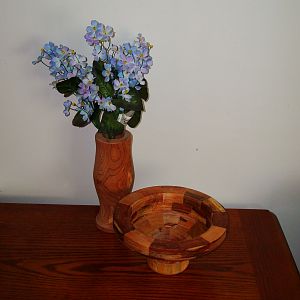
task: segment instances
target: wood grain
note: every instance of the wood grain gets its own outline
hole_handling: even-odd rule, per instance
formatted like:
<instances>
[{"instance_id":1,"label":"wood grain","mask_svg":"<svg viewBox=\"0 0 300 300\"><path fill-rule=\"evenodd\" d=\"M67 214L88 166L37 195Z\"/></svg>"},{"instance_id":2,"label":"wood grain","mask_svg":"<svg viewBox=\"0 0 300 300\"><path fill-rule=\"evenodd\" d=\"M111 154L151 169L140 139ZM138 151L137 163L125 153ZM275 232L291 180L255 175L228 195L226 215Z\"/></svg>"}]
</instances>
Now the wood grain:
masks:
<instances>
[{"instance_id":1,"label":"wood grain","mask_svg":"<svg viewBox=\"0 0 300 300\"><path fill-rule=\"evenodd\" d=\"M156 186L141 189L134 192L121 199L116 207L114 217L114 224L116 232L127 247L146 256L149 267L156 272L167 275L173 275L182 272L187 268L190 259L209 253L219 247L226 237L226 233L228 218L226 211L216 200L205 194L198 191L182 187L170 186Z\"/></svg>"},{"instance_id":2,"label":"wood grain","mask_svg":"<svg viewBox=\"0 0 300 300\"><path fill-rule=\"evenodd\" d=\"M101 230L112 233L113 231L113 215L115 207L119 200L132 191L134 180L134 169L132 155L132 135L129 131L125 131L124 136L116 139L107 139L100 133L96 133L95 139L96 145L96 151L93 175L95 187L97 192L100 204L99 212L96 218L97 227Z\"/></svg>"},{"instance_id":3,"label":"wood grain","mask_svg":"<svg viewBox=\"0 0 300 300\"><path fill-rule=\"evenodd\" d=\"M300 284L298 272L277 219L267 210L248 210L226 209L229 216L229 226L226 240L220 247L208 255L192 260L184 273L172 276L164 276L153 272L147 267L143 256L127 249L113 235L97 230L93 222L98 210L97 206L37 205L16 204L0 204L0 300L53 300L70 299L74 300L105 299L140 300L171 299L180 300L191 299L252 300L256 299L277 300L300 300Z\"/></svg>"}]
</instances>

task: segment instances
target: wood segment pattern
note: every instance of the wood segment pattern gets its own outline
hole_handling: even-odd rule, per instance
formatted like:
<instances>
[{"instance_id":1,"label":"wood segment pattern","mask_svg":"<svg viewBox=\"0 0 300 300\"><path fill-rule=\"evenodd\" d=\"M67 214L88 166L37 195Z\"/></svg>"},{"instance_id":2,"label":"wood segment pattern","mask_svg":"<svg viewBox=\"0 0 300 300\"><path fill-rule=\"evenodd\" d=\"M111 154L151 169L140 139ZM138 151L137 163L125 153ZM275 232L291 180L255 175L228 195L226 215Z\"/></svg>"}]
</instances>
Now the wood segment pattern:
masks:
<instances>
[{"instance_id":1,"label":"wood segment pattern","mask_svg":"<svg viewBox=\"0 0 300 300\"><path fill-rule=\"evenodd\" d=\"M169 275L173 275L182 272L187 268L189 261L197 256L209 253L219 246L225 239L228 220L227 214L225 210L215 199L201 192L187 188L170 186L155 186L141 189L130 194L123 198L119 203L116 208L114 216L114 222L115 230L126 246L148 257L147 261L150 268L159 273Z\"/></svg>"}]
</instances>

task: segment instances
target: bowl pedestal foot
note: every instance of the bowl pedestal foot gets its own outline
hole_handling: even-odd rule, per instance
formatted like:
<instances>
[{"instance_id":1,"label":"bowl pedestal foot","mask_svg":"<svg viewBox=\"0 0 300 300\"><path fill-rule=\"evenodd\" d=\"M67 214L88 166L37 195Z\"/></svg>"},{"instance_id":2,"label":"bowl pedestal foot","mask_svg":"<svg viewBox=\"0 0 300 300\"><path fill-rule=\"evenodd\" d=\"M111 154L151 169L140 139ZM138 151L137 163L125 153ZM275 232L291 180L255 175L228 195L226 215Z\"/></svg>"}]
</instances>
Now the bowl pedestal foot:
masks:
<instances>
[{"instance_id":1,"label":"bowl pedestal foot","mask_svg":"<svg viewBox=\"0 0 300 300\"><path fill-rule=\"evenodd\" d=\"M148 258L147 261L149 267L154 271L161 274L168 275L174 275L182 272L187 268L189 264L189 260L177 261L169 261L157 259Z\"/></svg>"}]
</instances>

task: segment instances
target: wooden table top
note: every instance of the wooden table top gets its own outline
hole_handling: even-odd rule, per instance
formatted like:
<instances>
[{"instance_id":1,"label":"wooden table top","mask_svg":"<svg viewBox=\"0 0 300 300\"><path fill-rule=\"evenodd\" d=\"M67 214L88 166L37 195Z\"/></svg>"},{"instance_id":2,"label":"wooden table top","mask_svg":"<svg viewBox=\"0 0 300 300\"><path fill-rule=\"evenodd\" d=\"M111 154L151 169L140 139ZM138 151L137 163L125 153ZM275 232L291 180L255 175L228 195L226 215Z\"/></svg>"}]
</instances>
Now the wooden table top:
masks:
<instances>
[{"instance_id":1,"label":"wooden table top","mask_svg":"<svg viewBox=\"0 0 300 300\"><path fill-rule=\"evenodd\" d=\"M151 271L147 266L145 257L126 249L114 234L103 233L96 229L95 218L98 210L98 206L59 205L4 204L0 204L0 299L40 299L94 299L147 299L151 300L160 299L265 299L300 300L300 281L298 271L276 216L267 210L228 209L230 223L227 238L220 248L207 255L192 261L184 273L171 276L160 275Z\"/></svg>"}]
</instances>

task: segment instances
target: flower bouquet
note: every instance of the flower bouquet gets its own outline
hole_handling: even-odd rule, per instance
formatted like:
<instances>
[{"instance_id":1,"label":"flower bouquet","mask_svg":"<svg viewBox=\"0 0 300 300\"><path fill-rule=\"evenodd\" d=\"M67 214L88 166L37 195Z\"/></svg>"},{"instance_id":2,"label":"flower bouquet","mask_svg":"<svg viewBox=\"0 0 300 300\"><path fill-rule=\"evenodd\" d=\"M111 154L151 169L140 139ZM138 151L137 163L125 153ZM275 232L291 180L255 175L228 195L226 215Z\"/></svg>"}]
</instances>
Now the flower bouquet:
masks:
<instances>
[{"instance_id":1,"label":"flower bouquet","mask_svg":"<svg viewBox=\"0 0 300 300\"><path fill-rule=\"evenodd\" d=\"M144 107L144 101L148 101L148 85L145 76L153 64L152 58L149 53L152 46L140 33L132 43L125 43L121 45L116 45L111 42L115 34L113 28L93 20L86 30L85 39L88 44L93 47L93 56L94 60L92 66L88 64L86 57L63 45L56 45L51 42L45 44L36 60L32 64L42 63L49 68L50 74L56 79L52 84L55 89L65 97L76 96L76 101L66 100L64 104L64 116L69 116L71 110L76 112L72 122L73 126L83 127L91 123L107 138L112 139L123 134L126 125L134 128L139 124Z\"/></svg>"}]
</instances>

